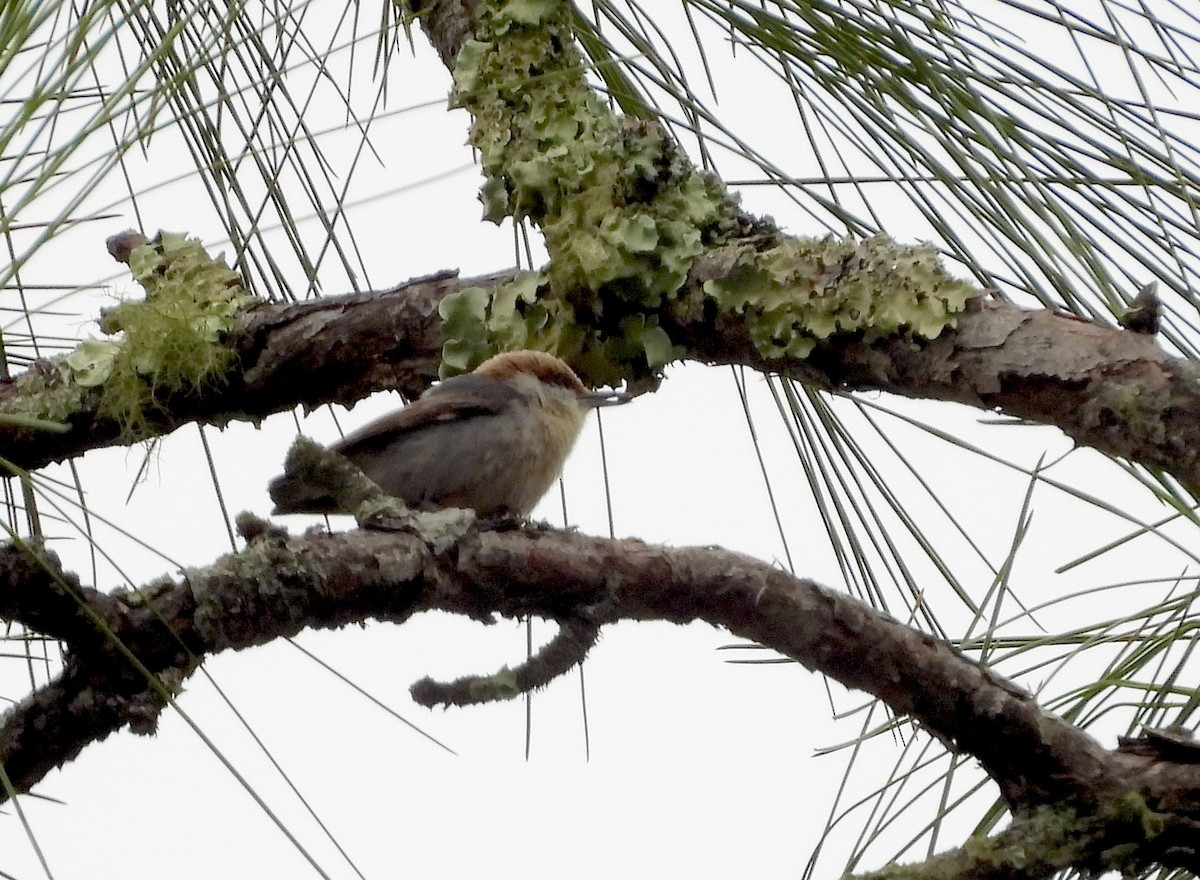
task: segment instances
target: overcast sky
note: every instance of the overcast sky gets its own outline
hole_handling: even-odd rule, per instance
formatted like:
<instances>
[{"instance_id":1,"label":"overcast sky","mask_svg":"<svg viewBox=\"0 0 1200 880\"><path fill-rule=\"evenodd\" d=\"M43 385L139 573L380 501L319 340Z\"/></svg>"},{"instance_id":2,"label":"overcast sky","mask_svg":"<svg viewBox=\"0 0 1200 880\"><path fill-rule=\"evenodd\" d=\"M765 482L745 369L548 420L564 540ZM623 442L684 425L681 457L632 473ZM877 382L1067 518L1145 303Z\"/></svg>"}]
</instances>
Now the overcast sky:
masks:
<instances>
[{"instance_id":1,"label":"overcast sky","mask_svg":"<svg viewBox=\"0 0 1200 880\"><path fill-rule=\"evenodd\" d=\"M306 877L305 850L330 877L393 877L721 878L749 872L764 880L799 877L831 812L870 792L907 749L934 751L907 726L871 742L839 801L849 750L817 755L887 721L880 709L795 665L738 665L729 660L768 657L765 652L721 651L736 640L712 627L630 623L607 630L584 666L590 757L586 756L579 673L566 676L532 699L532 756L525 760L525 702L432 712L411 704L406 687L423 675L450 678L518 662L525 655L525 626L507 620L491 627L432 614L400 627L376 624L302 636L207 662L151 739L122 732L46 778L20 806L55 878ZM614 533L672 545L715 544L785 566L837 589L846 589L788 430L763 376L743 376L756 436L783 525L780 538L733 370L672 366L660 391L602 415ZM388 108L416 107L381 119L371 128L376 157L364 157L350 182L351 218L372 286L382 287L447 267L472 275L513 265L512 230L481 223L465 115L444 108L450 76L416 35L417 58L396 58ZM98 585L107 588L205 564L232 548L195 425L159 443L140 482L141 447L95 451L77 462L100 543L116 563L99 562ZM909 499L922 527L938 531L959 575L983 596L992 584L985 566L955 530L961 525L995 566L1009 550L1028 485L1021 473L967 454L877 409L871 412L955 517L942 514L850 401L835 402L894 489ZM1123 563L1134 578L1136 547L1060 576L1054 569L1130 528L1042 485L1035 494L1034 523L1012 578L1028 605L1116 579ZM296 432L296 417L284 413L262 424L205 430L227 510L270 511L265 489ZM799 123L771 107L791 108L786 91L745 56L710 55L726 86L718 105L724 119L777 158L803 168ZM107 286L55 304L69 313L44 325L75 335L97 334L93 316L115 296L139 293L104 251L103 237L139 223L124 201L115 220L89 224L63 238L75 283L105 281ZM1025 468L1064 456L1071 445L1053 428L983 425L983 414L950 405L867 396L866 405L894 409L970 438ZM201 237L214 252L228 247L194 177L148 191L138 202L148 235L161 228ZM609 533L598 427L593 417L563 478L568 522L589 534ZM1055 477L1088 483L1107 500L1155 516L1160 510L1097 455L1079 451L1056 466ZM0 816L0 872L23 879L45 876L27 832L11 807ZM300 422L304 433L325 442L397 404L395 395L379 395L347 412L318 411ZM165 132L132 164L146 184L171 180L184 169L173 133ZM803 210L766 187L743 190L748 209L771 214L791 232L821 232ZM69 522L60 522L55 546L71 569L90 581L92 556ZM1120 608L1077 600L1041 612L1043 626L1114 615ZM929 236L910 207L876 203L883 225L908 241ZM866 818L859 812L834 832L823 874L836 873ZM0 664L0 693L15 699L28 691L28 666L12 658ZM918 833L936 808L938 790L931 792L879 853ZM1071 687L1049 667L1032 670L1023 683L1058 695ZM909 555L933 602L948 592L929 562ZM334 133L323 138L344 173L355 138ZM283 780L285 772L350 859L339 853ZM556 490L538 507L537 516L561 524L562 501ZM315 131L338 124L338 112L317 107L308 123ZM324 292L343 292L350 283L329 263ZM989 787L960 827L968 827L994 794ZM74 481L64 465L44 470L46 480ZM58 272L50 256L29 272ZM545 640L553 629L538 622L534 639ZM398 713L455 754L411 729ZM970 625L962 609L944 619ZM1120 720L1100 733L1111 744ZM905 604L890 586L897 614ZM317 520L289 519L297 529Z\"/></svg>"}]
</instances>

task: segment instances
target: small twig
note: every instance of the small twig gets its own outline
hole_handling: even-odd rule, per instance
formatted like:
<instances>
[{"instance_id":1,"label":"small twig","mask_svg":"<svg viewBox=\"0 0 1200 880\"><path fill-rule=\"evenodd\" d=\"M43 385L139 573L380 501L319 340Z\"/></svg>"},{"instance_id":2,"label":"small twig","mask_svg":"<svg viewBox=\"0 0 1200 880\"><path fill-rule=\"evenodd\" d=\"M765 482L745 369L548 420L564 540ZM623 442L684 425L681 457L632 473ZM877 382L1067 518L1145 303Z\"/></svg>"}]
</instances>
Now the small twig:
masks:
<instances>
[{"instance_id":1,"label":"small twig","mask_svg":"<svg viewBox=\"0 0 1200 880\"><path fill-rule=\"evenodd\" d=\"M559 621L559 632L528 660L511 669L506 666L491 676L466 676L449 683L437 682L427 677L411 685L410 692L415 702L426 707L454 705L461 706L478 703L512 699L547 684L556 677L568 671L583 660L598 639L600 627L594 622L575 619Z\"/></svg>"}]
</instances>

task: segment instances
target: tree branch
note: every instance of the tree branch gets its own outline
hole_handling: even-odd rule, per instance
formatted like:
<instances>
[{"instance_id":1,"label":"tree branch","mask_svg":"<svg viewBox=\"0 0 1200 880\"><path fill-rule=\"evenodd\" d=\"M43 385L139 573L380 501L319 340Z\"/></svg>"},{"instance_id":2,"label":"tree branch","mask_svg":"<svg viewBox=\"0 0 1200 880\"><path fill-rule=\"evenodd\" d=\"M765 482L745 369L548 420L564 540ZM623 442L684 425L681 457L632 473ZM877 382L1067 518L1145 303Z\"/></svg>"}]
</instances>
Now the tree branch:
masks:
<instances>
[{"instance_id":1,"label":"tree branch","mask_svg":"<svg viewBox=\"0 0 1200 880\"><path fill-rule=\"evenodd\" d=\"M750 343L742 327L729 320L664 321L689 358L710 363L738 363L837 391L887 391L909 397L949 400L1058 427L1080 444L1170 473L1189 489L1200 495L1200 370L1188 360L1168 356L1152 337L1088 322L1049 310L1029 310L981 296L972 301L953 327L931 342L894 337L867 344L854 335L834 337L817 346L807 358L766 358ZM411 397L434 380L444 335L436 307L442 298L472 286L492 291L512 278L511 272L464 279L445 274L416 280L387 291L334 297L298 304L264 304L248 312L231 340L241 366L224 385L199 396L167 401L157 423L163 434L191 421L222 424L234 418L256 420L297 405L312 407L335 401L349 404L379 390L396 388ZM29 470L95 448L122 443L118 423L97 416L98 391L60 435L0 422L0 457ZM688 286L695 289L717 276L712 266L700 261ZM17 390L13 382L0 384L0 406Z\"/></svg>"},{"instance_id":2,"label":"tree branch","mask_svg":"<svg viewBox=\"0 0 1200 880\"><path fill-rule=\"evenodd\" d=\"M163 579L136 594L79 594L109 633L103 644L69 642L62 675L8 711L0 722L0 760L19 791L27 791L46 773L125 724L147 733L179 684L207 654L246 647L314 628L329 628L369 619L403 622L419 611L444 610L486 620L495 614L586 621L590 632L619 620L704 621L769 647L852 688L868 692L979 760L1018 816L1042 807L1069 808L1092 822L1130 792L1155 818L1157 832L1133 839L1128 813L1102 837L1111 848L1114 833L1152 861L1181 866L1197 864L1195 850L1180 849L1180 827L1200 829L1200 764L1166 761L1161 754L1104 749L1084 732L1040 708L1031 696L944 643L909 628L853 599L736 553L710 548L663 549L634 540L606 540L548 529L489 531L465 521L450 537L440 519L435 534L423 537L419 517L401 533L370 531L288 537L279 530L260 529L248 547L176 582ZM43 585L49 571L55 583L69 580L51 553L8 545L0 554L0 608L28 605L20 598ZM576 660L592 639L585 634L560 652ZM572 663L551 660L561 671Z\"/></svg>"},{"instance_id":3,"label":"tree branch","mask_svg":"<svg viewBox=\"0 0 1200 880\"><path fill-rule=\"evenodd\" d=\"M235 419L255 421L302 404L310 409L331 402L352 403L376 391L395 389L412 398L436 379L444 337L436 307L445 295L473 285L494 285L511 277L512 273L460 281L453 273L441 273L402 284L389 290L332 297L295 304L263 303L245 312L227 342L234 353L236 367L202 394L176 395L160 400L161 407L150 414L154 428L163 435L193 421L220 425ZM61 434L0 421L0 456L16 466L31 470L97 448L128 443L118 421L100 416L103 386L87 390L79 410L69 417ZM26 387L15 380L0 382L0 412L28 411L37 401L18 398ZM51 374L58 369L52 361L36 361L28 372Z\"/></svg>"}]
</instances>

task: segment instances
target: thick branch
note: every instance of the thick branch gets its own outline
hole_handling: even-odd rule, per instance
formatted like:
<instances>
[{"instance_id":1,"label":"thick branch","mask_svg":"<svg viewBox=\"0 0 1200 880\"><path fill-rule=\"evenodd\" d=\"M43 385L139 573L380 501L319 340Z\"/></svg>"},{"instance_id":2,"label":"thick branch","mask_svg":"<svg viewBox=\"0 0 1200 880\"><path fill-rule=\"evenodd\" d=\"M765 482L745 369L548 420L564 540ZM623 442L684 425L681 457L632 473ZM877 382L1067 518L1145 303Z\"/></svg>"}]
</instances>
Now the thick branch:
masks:
<instances>
[{"instance_id":1,"label":"thick branch","mask_svg":"<svg viewBox=\"0 0 1200 880\"><path fill-rule=\"evenodd\" d=\"M223 558L207 569L190 571L183 583L157 582L134 601L126 596L106 597L94 607L121 646L71 648L63 675L6 713L0 730L0 760L18 788L26 791L51 769L127 723L148 731L170 693L206 654L258 644L308 628L333 627L372 618L400 623L418 611L439 609L485 619L494 614L588 621L597 626L621 620L705 621L773 649L887 703L979 759L1016 811L1065 802L1089 813L1124 792L1134 792L1171 822L1200 822L1200 765L1165 761L1160 756L1105 750L1082 731L1040 708L1029 695L951 648L845 596L738 554L711 548L671 549L547 530L483 531L464 523L457 540L368 531L289 538L265 530L244 552ZM53 556L8 548L4 592L21 594L59 568ZM1153 851L1171 864L1184 864L1186 857Z\"/></svg>"},{"instance_id":2,"label":"thick branch","mask_svg":"<svg viewBox=\"0 0 1200 880\"><path fill-rule=\"evenodd\" d=\"M677 331L694 357L712 363L736 363L786 375L803 382L839 391L881 390L908 397L947 400L1057 427L1081 445L1170 473L1195 494L1200 495L1200 367L1190 360L1168 356L1153 337L1100 325L1052 310L1031 310L985 297L976 297L956 325L929 342L897 337L867 345L855 339L835 338L819 346L806 360L763 358L735 326L713 330L697 324L680 326Z\"/></svg>"},{"instance_id":3,"label":"thick branch","mask_svg":"<svg viewBox=\"0 0 1200 880\"><path fill-rule=\"evenodd\" d=\"M934 340L886 339L867 346L855 337L832 338L805 359L762 357L735 322L719 319L677 324L663 318L690 358L711 363L739 363L837 391L883 390L906 396L950 400L1057 426L1079 443L1171 473L1184 485L1200 493L1200 370L1189 361L1168 356L1150 336L1098 325L1048 310L1029 310L979 296L951 329ZM436 308L442 298L469 286L492 290L512 278L511 272L467 279L444 275L417 280L388 291L327 298L300 304L260 306L250 312L231 341L241 366L224 385L201 396L171 401L159 424L164 434L192 420L221 424L233 418L257 419L301 404L309 408L333 401L350 403L378 390L396 388L412 396L433 380L444 337ZM58 435L0 423L0 458L29 469L120 441L118 424L98 418L93 407L71 420L68 432ZM715 269L701 262L690 285L713 279ZM15 389L11 383L0 386L0 402Z\"/></svg>"},{"instance_id":4,"label":"thick branch","mask_svg":"<svg viewBox=\"0 0 1200 880\"><path fill-rule=\"evenodd\" d=\"M389 290L332 297L295 304L263 304L248 311L227 343L235 351L235 369L200 395L177 395L160 401L162 409L150 415L155 429L163 435L193 421L222 424L234 419L255 420L301 405L311 408L330 402L352 403L376 391L395 389L415 397L437 377L443 337L437 307L443 296L469 286L497 284L511 277L509 272L460 282L452 272L418 279ZM65 433L53 433L0 422L0 459L30 470L97 448L125 443L118 421L99 416L102 388L94 388L85 397L82 409L68 420ZM1 382L0 410L21 411L11 404L21 389L15 382ZM50 362L38 362L30 370L51 372L58 369Z\"/></svg>"},{"instance_id":5,"label":"thick branch","mask_svg":"<svg viewBox=\"0 0 1200 880\"><path fill-rule=\"evenodd\" d=\"M564 304L568 320L597 324L589 330L602 347L608 334L627 317L635 327L667 333L667 351L705 362L740 363L839 390L884 390L907 396L953 400L1061 427L1075 441L1170 473L1200 494L1200 374L1190 362L1167 357L1148 335L1099 326L1048 311L1027 311L977 295L969 309L931 342L904 332L866 345L856 332L827 339L806 357L766 357L750 342L749 315L720 306L706 291L736 290L758 254L786 243L781 235L741 215L716 181L697 178L693 167L664 134L641 122L631 130L613 125L604 106L595 101L580 106L607 135L591 141L591 162L621 163L626 137L634 138L662 175L649 180L631 176L622 192L625 220L674 205L666 197L675 185L698 185L692 197L705 202L719 219L674 237L699 244L685 255L689 270L682 287L635 299L637 315L619 291L640 288L685 257L680 251L660 265L639 250L628 276L597 283L595 303L578 302L579 290L540 289L541 302ZM491 292L514 277L508 272L464 281L445 274L388 291L291 305L264 305L249 311L229 341L239 364L222 383L199 394L162 399L163 411L151 415L151 430L166 433L191 420L222 423L233 418L258 419L299 404L349 403L384 387L415 394L432 380L445 337L437 306L447 295L472 286ZM61 435L0 423L0 458L30 469L121 440L118 423L97 415L101 391L94 388ZM485 4L442 0L410 4L447 66L454 69L460 48L474 34ZM818 276L821 297L837 299L841 284L863 283L845 264L794 267L798 277ZM772 291L772 297L811 300L815 291L802 285ZM569 203L586 196L568 188L532 203ZM562 78L550 76L521 83L521 88L541 88ZM627 378L644 378L645 363L627 365ZM0 408L16 388L0 384ZM512 114L528 113L527 103L513 99ZM46 417L46 413L18 406L3 409ZM587 92L587 83L577 76L570 88ZM573 237L565 226L557 231L568 244ZM483 350L496 341L471 340ZM913 289L914 298L933 292Z\"/></svg>"}]
</instances>

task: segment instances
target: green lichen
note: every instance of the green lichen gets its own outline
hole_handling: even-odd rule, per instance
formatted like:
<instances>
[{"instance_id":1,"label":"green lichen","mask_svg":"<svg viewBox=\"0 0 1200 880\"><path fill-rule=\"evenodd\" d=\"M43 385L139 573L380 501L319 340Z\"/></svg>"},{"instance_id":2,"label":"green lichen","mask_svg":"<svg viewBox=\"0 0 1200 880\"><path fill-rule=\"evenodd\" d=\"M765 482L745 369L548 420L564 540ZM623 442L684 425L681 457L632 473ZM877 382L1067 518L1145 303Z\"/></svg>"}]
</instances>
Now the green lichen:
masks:
<instances>
[{"instance_id":1,"label":"green lichen","mask_svg":"<svg viewBox=\"0 0 1200 880\"><path fill-rule=\"evenodd\" d=\"M16 380L20 392L9 398L4 413L64 423L81 410L86 393L99 392L98 416L119 422L126 442L148 436L160 402L175 394L196 392L223 382L235 356L222 340L232 327L241 311L257 300L245 291L238 276L223 261L210 258L197 241L162 232L158 239L135 248L129 256L130 271L146 292L145 300L124 302L107 312L100 321L101 330L119 339L86 339L67 355L40 362Z\"/></svg>"},{"instance_id":2,"label":"green lichen","mask_svg":"<svg viewBox=\"0 0 1200 880\"><path fill-rule=\"evenodd\" d=\"M565 340L596 359L610 337L621 332L626 316L660 307L678 295L693 261L708 247L728 240L743 222L735 201L714 177L695 171L656 124L616 118L586 80L584 64L574 44L570 4L549 0L480 3L476 36L461 49L454 72L456 102L473 113L470 143L477 149L486 180L481 193L485 217L497 222L507 217L534 222L541 230L551 259L539 295L544 302L552 290L564 306L546 304L550 327L585 312L589 336ZM544 328L529 328L529 300L498 299L487 305L490 342L465 344L472 351L488 345L512 349ZM454 331L446 352L451 361L463 361L463 337ZM662 350L661 340L650 336L652 350L641 350L648 361ZM511 322L502 316L506 305L525 304Z\"/></svg>"},{"instance_id":3,"label":"green lichen","mask_svg":"<svg viewBox=\"0 0 1200 880\"><path fill-rule=\"evenodd\" d=\"M975 291L970 284L949 276L931 245L902 246L882 234L859 241L834 238L793 238L763 253L745 249L731 253L728 271L722 277L705 282L704 291L724 310L741 315L757 349L766 357L807 357L818 342L840 333L860 333L868 343L902 331L924 339L935 339L945 328L955 326L955 317Z\"/></svg>"},{"instance_id":4,"label":"green lichen","mask_svg":"<svg viewBox=\"0 0 1200 880\"><path fill-rule=\"evenodd\" d=\"M1056 872L1069 870L1087 877L1116 872L1125 877L1141 876L1154 864L1153 849L1145 846L1165 831L1175 817L1154 811L1137 792L1127 791L1106 799L1092 810L1081 811L1067 804L1043 805L1015 817L1009 827L995 836L971 835L962 846L911 865L889 865L877 871L860 875L865 880L910 880L972 876L1049 876Z\"/></svg>"},{"instance_id":5,"label":"green lichen","mask_svg":"<svg viewBox=\"0 0 1200 880\"><path fill-rule=\"evenodd\" d=\"M1081 820L1071 807L1040 807L1024 817L1006 832L994 837L970 836L961 849L961 854L969 863L984 864L1018 872L1029 870L1035 866L1056 865L1065 867L1078 858L1081 851L1081 845L1076 833ZM949 854L953 864L954 854Z\"/></svg>"},{"instance_id":6,"label":"green lichen","mask_svg":"<svg viewBox=\"0 0 1200 880\"><path fill-rule=\"evenodd\" d=\"M1107 818L1115 822L1125 822L1137 828L1143 841L1152 840L1164 832L1170 818L1169 814L1157 812L1148 805L1142 795L1135 791L1129 790L1113 800L1109 808Z\"/></svg>"},{"instance_id":7,"label":"green lichen","mask_svg":"<svg viewBox=\"0 0 1200 880\"><path fill-rule=\"evenodd\" d=\"M63 358L63 365L67 368L68 374L78 385L84 388L96 387L103 384L111 374L115 358L121 346L115 341L90 338L83 341L70 353Z\"/></svg>"},{"instance_id":8,"label":"green lichen","mask_svg":"<svg viewBox=\"0 0 1200 880\"><path fill-rule=\"evenodd\" d=\"M545 274L538 272L519 272L513 280L490 291L477 287L468 288L445 297L438 306L448 340L443 346L441 371L444 376L470 370L489 356L501 350L532 349L557 352L568 357L582 349L583 334L572 305L561 299L541 296L540 292L546 283Z\"/></svg>"},{"instance_id":9,"label":"green lichen","mask_svg":"<svg viewBox=\"0 0 1200 880\"><path fill-rule=\"evenodd\" d=\"M64 428L65 422L81 408L85 388L72 380L70 369L62 362L66 359L60 358L55 360L38 363L14 380L15 392L4 401L3 414L19 420L32 420L35 426L39 422L47 422Z\"/></svg>"},{"instance_id":10,"label":"green lichen","mask_svg":"<svg viewBox=\"0 0 1200 880\"><path fill-rule=\"evenodd\" d=\"M669 336L658 324L657 316L636 313L625 316L604 339L588 338L573 306L565 300L544 295L547 284L544 272L521 272L510 282L490 291L477 287L466 288L442 299L439 308L448 341L443 345L441 371L443 377L470 370L497 351L524 349L553 351L573 362L594 384L615 384L625 377L619 365L639 359L656 369L681 356L681 351L671 344Z\"/></svg>"},{"instance_id":11,"label":"green lichen","mask_svg":"<svg viewBox=\"0 0 1200 880\"><path fill-rule=\"evenodd\" d=\"M526 692L522 690L518 677L514 671L505 666L492 675L473 679L468 686L468 692L472 702L481 702L507 700L514 699Z\"/></svg>"},{"instance_id":12,"label":"green lichen","mask_svg":"<svg viewBox=\"0 0 1200 880\"><path fill-rule=\"evenodd\" d=\"M443 351L450 370L465 369L493 350L542 346L571 359L593 381L606 381L632 362L656 368L680 355L657 316L668 311L675 322L688 323L711 318L713 302L744 320L756 347L768 357L806 357L819 341L840 333L858 333L869 342L897 332L935 339L975 291L969 284L950 278L929 246L903 247L881 236L859 242L833 239L784 239L767 224L753 228L718 179L696 170L656 123L614 116L587 81L572 29L570 4L549 0L480 0L474 39L462 46L454 71L455 101L473 114L470 142L477 149L485 176L481 197L487 219L530 220L541 229L551 260L536 286L520 293L467 291L443 310L450 340ZM706 282L707 301L681 294L695 261L730 247L730 272Z\"/></svg>"},{"instance_id":13,"label":"green lichen","mask_svg":"<svg viewBox=\"0 0 1200 880\"><path fill-rule=\"evenodd\" d=\"M177 394L195 393L223 383L236 355L224 342L224 335L233 328L239 313L257 300L244 290L239 276L220 259L209 257L198 240L162 232L157 239L134 249L129 258L130 271L145 291L145 300L124 302L104 314L100 328L109 334L123 334L118 346L108 342L110 362L102 367L95 364L75 376L102 387L99 415L119 421L128 440L145 435L159 402Z\"/></svg>"}]
</instances>

